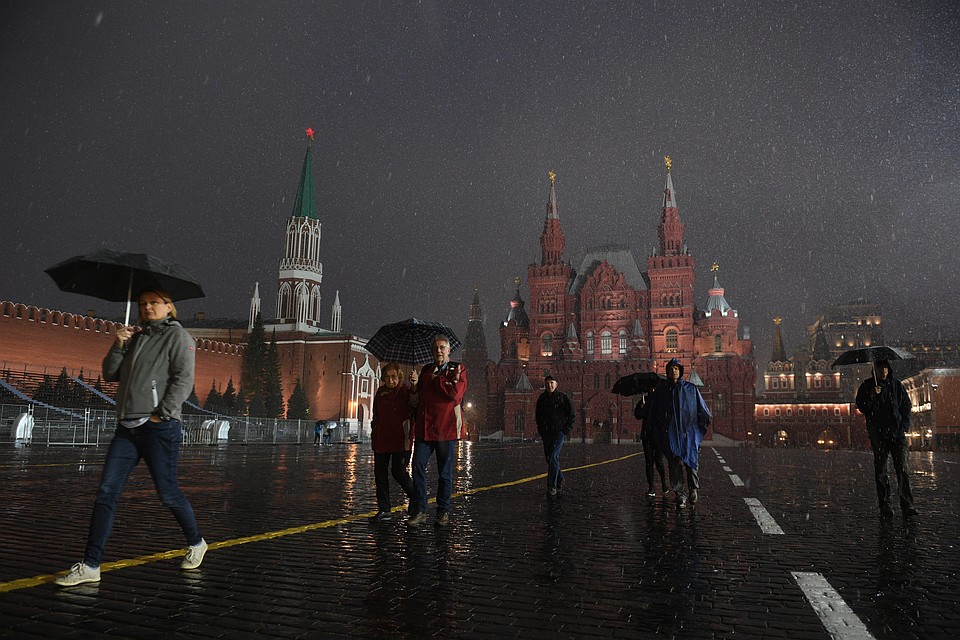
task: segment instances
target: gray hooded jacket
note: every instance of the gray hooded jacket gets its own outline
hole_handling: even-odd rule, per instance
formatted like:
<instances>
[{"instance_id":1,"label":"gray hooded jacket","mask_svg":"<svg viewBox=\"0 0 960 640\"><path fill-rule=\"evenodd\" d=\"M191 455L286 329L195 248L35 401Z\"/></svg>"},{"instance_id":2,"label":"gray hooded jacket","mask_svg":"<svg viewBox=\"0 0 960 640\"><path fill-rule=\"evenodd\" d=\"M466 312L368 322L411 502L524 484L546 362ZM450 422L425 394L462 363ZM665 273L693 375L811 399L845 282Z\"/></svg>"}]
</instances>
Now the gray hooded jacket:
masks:
<instances>
[{"instance_id":1,"label":"gray hooded jacket","mask_svg":"<svg viewBox=\"0 0 960 640\"><path fill-rule=\"evenodd\" d=\"M145 323L141 331L132 336L122 348L113 345L103 361L103 378L109 382L120 381L116 400L119 419L145 418L154 415L163 418L181 420L183 403L193 391L196 342L180 323L170 317L160 321Z\"/></svg>"}]
</instances>

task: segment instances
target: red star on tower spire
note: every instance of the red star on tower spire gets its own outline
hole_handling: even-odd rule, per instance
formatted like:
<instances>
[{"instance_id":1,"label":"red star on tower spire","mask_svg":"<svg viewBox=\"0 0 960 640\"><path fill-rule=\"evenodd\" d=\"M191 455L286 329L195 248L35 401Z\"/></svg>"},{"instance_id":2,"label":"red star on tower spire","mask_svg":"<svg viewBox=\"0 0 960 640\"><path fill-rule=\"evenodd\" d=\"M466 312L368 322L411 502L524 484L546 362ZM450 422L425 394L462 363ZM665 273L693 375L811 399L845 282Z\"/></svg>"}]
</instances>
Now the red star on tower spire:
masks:
<instances>
[{"instance_id":1,"label":"red star on tower spire","mask_svg":"<svg viewBox=\"0 0 960 640\"><path fill-rule=\"evenodd\" d=\"M309 127L305 129L306 136L312 141L314 140L314 130L310 127Z\"/></svg>"}]
</instances>

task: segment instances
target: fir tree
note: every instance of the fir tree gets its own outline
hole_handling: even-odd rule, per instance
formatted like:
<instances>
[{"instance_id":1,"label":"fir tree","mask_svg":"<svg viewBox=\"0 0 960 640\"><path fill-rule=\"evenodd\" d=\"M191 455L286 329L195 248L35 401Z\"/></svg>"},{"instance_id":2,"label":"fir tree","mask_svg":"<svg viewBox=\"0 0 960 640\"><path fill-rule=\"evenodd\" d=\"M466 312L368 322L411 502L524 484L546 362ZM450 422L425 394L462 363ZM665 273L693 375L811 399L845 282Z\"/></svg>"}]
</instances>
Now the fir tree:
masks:
<instances>
[{"instance_id":1,"label":"fir tree","mask_svg":"<svg viewBox=\"0 0 960 640\"><path fill-rule=\"evenodd\" d=\"M63 367L53 386L52 395L53 402L51 404L62 407L72 407L74 404L74 395L71 387L69 378L65 367Z\"/></svg>"},{"instance_id":2,"label":"fir tree","mask_svg":"<svg viewBox=\"0 0 960 640\"><path fill-rule=\"evenodd\" d=\"M310 418L310 409L308 400L299 378L298 378L294 389L288 401L287 408L287 418L291 419L306 420Z\"/></svg>"},{"instance_id":3,"label":"fir tree","mask_svg":"<svg viewBox=\"0 0 960 640\"><path fill-rule=\"evenodd\" d=\"M283 417L285 406L282 388L279 355L276 343L275 330L271 338L265 359L263 380L264 384L263 390L265 417Z\"/></svg>"},{"instance_id":4,"label":"fir tree","mask_svg":"<svg viewBox=\"0 0 960 640\"><path fill-rule=\"evenodd\" d=\"M51 404L53 399L53 382L48 374L44 374L42 382L37 387L33 395L34 400L48 404Z\"/></svg>"},{"instance_id":5,"label":"fir tree","mask_svg":"<svg viewBox=\"0 0 960 640\"><path fill-rule=\"evenodd\" d=\"M237 415L237 393L233 384L232 377L230 377L225 390L222 395L224 409L227 415Z\"/></svg>"},{"instance_id":6,"label":"fir tree","mask_svg":"<svg viewBox=\"0 0 960 640\"><path fill-rule=\"evenodd\" d=\"M248 415L252 417L266 417L266 409L263 395L258 393L252 396L248 409Z\"/></svg>"},{"instance_id":7,"label":"fir tree","mask_svg":"<svg viewBox=\"0 0 960 640\"><path fill-rule=\"evenodd\" d=\"M223 399L216 387L215 382L213 382L209 391L205 402L203 406L204 410L219 414L223 413Z\"/></svg>"},{"instance_id":8,"label":"fir tree","mask_svg":"<svg viewBox=\"0 0 960 640\"><path fill-rule=\"evenodd\" d=\"M242 401L250 416L263 416L263 375L265 360L265 332L264 325L261 315L257 313L252 330L249 335L242 361L241 386L243 393Z\"/></svg>"}]
</instances>

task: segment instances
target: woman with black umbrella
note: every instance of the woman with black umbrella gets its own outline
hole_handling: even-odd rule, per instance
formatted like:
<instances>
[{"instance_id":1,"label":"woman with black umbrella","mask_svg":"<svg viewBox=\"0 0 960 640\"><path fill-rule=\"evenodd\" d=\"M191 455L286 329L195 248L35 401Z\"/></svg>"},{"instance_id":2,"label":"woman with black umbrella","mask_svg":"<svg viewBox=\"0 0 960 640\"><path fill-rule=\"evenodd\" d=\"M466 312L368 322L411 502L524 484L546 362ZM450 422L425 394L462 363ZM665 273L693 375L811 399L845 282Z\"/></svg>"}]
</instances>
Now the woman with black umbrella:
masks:
<instances>
[{"instance_id":1,"label":"woman with black umbrella","mask_svg":"<svg viewBox=\"0 0 960 640\"><path fill-rule=\"evenodd\" d=\"M170 509L183 530L188 546L181 569L194 569L200 566L208 546L201 536L191 504L179 487L177 479L179 450L182 439L181 408L193 389L195 350L195 341L176 320L176 309L170 296L164 290L154 289L141 292L138 299L140 323L138 332L131 327L118 327L115 341L103 362L103 376L106 381L118 381L117 404L118 426L108 451L93 511L84 558L56 581L60 587L100 581L100 564L113 524L119 498L127 478L141 459L145 460L162 503Z\"/></svg>"}]
</instances>

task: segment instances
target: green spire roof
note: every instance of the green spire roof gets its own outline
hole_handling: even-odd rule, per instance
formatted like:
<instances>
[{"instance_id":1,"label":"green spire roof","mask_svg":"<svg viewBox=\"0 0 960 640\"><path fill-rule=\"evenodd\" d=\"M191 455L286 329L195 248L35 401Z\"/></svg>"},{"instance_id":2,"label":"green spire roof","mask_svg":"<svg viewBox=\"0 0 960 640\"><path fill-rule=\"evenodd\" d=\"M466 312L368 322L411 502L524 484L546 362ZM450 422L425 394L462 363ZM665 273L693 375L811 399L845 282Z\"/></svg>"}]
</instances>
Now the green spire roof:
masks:
<instances>
[{"instance_id":1,"label":"green spire roof","mask_svg":"<svg viewBox=\"0 0 960 640\"><path fill-rule=\"evenodd\" d=\"M308 144L303 164L302 171L291 217L303 217L317 219L316 205L313 180L312 159L312 144Z\"/></svg>"}]
</instances>

